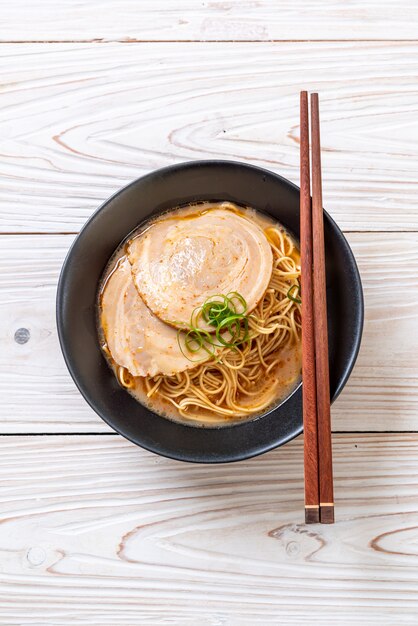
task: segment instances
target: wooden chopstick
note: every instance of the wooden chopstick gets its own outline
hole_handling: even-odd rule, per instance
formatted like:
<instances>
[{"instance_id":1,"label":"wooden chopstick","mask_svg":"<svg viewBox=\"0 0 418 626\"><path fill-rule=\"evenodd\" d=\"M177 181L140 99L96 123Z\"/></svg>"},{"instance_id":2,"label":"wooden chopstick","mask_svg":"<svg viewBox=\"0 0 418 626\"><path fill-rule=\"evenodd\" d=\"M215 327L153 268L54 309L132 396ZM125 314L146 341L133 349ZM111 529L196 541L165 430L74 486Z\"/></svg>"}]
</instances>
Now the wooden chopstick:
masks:
<instances>
[{"instance_id":1,"label":"wooden chopstick","mask_svg":"<svg viewBox=\"0 0 418 626\"><path fill-rule=\"evenodd\" d=\"M333 473L332 464L330 401L328 351L328 340L327 317L325 260L321 165L320 142L319 103L318 94L313 92L310 99L311 105L312 189L312 222L313 244L313 294L316 388L317 429L318 439L319 502L320 506L320 522L325 523L334 523Z\"/></svg>"},{"instance_id":2,"label":"wooden chopstick","mask_svg":"<svg viewBox=\"0 0 418 626\"><path fill-rule=\"evenodd\" d=\"M302 311L302 369L303 383L302 387L303 399L304 449L305 516L305 523L311 523L319 522L319 491L316 393L313 294L313 282L312 273L313 257L312 234L312 221L310 187L308 98L306 90L300 93L300 230L301 252L301 289Z\"/></svg>"}]
</instances>

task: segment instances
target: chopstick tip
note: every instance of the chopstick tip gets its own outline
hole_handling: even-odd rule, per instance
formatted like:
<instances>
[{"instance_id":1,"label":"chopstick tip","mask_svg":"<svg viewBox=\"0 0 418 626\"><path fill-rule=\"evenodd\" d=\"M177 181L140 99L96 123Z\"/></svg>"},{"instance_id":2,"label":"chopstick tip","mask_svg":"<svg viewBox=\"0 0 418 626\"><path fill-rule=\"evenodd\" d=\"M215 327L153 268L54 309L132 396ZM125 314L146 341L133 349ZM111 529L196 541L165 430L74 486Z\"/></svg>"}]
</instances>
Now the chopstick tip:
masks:
<instances>
[{"instance_id":1,"label":"chopstick tip","mask_svg":"<svg viewBox=\"0 0 418 626\"><path fill-rule=\"evenodd\" d=\"M311 505L309 506L305 506L305 524L319 523L320 519L320 516L319 505Z\"/></svg>"},{"instance_id":2,"label":"chopstick tip","mask_svg":"<svg viewBox=\"0 0 418 626\"><path fill-rule=\"evenodd\" d=\"M334 523L335 519L334 518L334 505L330 503L331 504L321 505L320 508L320 522L324 524L330 524Z\"/></svg>"}]
</instances>

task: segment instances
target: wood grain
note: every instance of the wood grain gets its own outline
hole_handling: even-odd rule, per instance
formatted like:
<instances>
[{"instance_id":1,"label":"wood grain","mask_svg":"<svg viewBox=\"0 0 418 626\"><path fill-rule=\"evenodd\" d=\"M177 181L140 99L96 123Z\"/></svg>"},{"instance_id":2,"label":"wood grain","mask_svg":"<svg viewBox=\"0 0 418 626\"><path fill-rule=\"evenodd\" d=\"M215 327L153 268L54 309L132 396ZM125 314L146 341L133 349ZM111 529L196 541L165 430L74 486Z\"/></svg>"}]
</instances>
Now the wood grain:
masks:
<instances>
[{"instance_id":1,"label":"wood grain","mask_svg":"<svg viewBox=\"0 0 418 626\"><path fill-rule=\"evenodd\" d=\"M222 158L240 160L273 169L298 184L299 178L299 89L320 91L325 206L345 230L413 230L418 228L416 145L418 98L418 47L412 43L222 43L174 44L164 43L129 45L119 44L1 45L0 52L2 117L0 121L0 232L75 232L104 199L131 180L155 168L196 158Z\"/></svg>"},{"instance_id":2,"label":"wood grain","mask_svg":"<svg viewBox=\"0 0 418 626\"><path fill-rule=\"evenodd\" d=\"M355 368L348 384L332 410L334 426L341 430L406 430L417 430L418 398L418 234L370 234L350 234L348 239L358 262L364 289L366 314L362 345Z\"/></svg>"},{"instance_id":3,"label":"wood grain","mask_svg":"<svg viewBox=\"0 0 418 626\"><path fill-rule=\"evenodd\" d=\"M54 0L39 0L35 3L24 0L4 0L1 5L0 16L3 27L0 32L2 41L26 41L119 40L129 42L137 40L206 40L337 39L417 39L418 5L412 0L401 0L395 4L390 0L351 0L347 2L340 0L281 0L279 4L274 0L228 0L197 2L193 0L143 0L139 3L132 0L121 0L116 4L111 0L61 0L58 11Z\"/></svg>"},{"instance_id":4,"label":"wood grain","mask_svg":"<svg viewBox=\"0 0 418 626\"><path fill-rule=\"evenodd\" d=\"M316 369L313 297L313 241L311 195L310 154L310 136L308 95L306 91L301 91L300 96L300 243L301 265L301 282L303 293L301 309L303 323L301 335L302 345L302 376L303 380L302 395L304 443L304 479L305 501L305 522L310 523L319 522L320 509L319 472L320 461L319 454L317 407Z\"/></svg>"},{"instance_id":5,"label":"wood grain","mask_svg":"<svg viewBox=\"0 0 418 626\"><path fill-rule=\"evenodd\" d=\"M312 225L313 269L311 268L313 279L314 329L316 385L318 447L319 471L320 513L320 523L334 523L333 475L331 433L330 392L327 311L326 276L325 245L324 240L324 217L322 191L321 153L320 130L319 93L313 93L310 97L311 129L311 153L312 171L311 178L312 200Z\"/></svg>"},{"instance_id":6,"label":"wood grain","mask_svg":"<svg viewBox=\"0 0 418 626\"><path fill-rule=\"evenodd\" d=\"M58 344L55 325L55 293L60 267L74 237L53 235L0 236L0 335L2 346L0 353L0 433L83 432L109 432L108 427L97 417L80 396L67 372ZM365 292L366 316L363 340L357 364L346 388L332 408L334 430L376 431L381 430L417 430L418 396L418 233L351 233L349 240L358 261ZM30 340L23 344L15 342L15 332L21 328L30 330Z\"/></svg>"},{"instance_id":7,"label":"wood grain","mask_svg":"<svg viewBox=\"0 0 418 626\"><path fill-rule=\"evenodd\" d=\"M29 236L2 236L0 246L0 334L2 346L0 353L0 432L102 432L110 430L105 424L90 408L75 388L66 367L60 350L55 321L55 307L56 287L61 266L74 236ZM29 340L25 343L19 343L19 328L30 332Z\"/></svg>"},{"instance_id":8,"label":"wood grain","mask_svg":"<svg viewBox=\"0 0 418 626\"><path fill-rule=\"evenodd\" d=\"M14 625L71 626L75 625L174 625L206 626L303 624L308 618L322 625L358 623L362 625L415 624L418 607L418 572L417 531L418 435L358 435L335 435L334 440L337 524L331 526L303 524L302 438L270 454L237 464L208 467L178 463L149 454L118 437L4 437L0 439L1 512L0 537L0 624Z\"/></svg>"}]
</instances>

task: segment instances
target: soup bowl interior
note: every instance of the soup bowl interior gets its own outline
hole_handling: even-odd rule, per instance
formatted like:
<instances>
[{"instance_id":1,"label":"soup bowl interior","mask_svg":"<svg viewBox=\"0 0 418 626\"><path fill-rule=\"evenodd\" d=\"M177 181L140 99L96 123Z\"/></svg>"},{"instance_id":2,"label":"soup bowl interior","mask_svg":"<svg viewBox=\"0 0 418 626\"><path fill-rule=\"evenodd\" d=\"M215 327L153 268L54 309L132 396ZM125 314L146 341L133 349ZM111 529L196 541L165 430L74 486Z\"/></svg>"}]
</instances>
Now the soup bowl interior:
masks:
<instances>
[{"instance_id":1,"label":"soup bowl interior","mask_svg":"<svg viewBox=\"0 0 418 626\"><path fill-rule=\"evenodd\" d=\"M105 360L99 344L97 328L97 292L101 277L110 258L123 239L142 222L159 213L178 206L201 201L229 201L254 208L268 214L282 224L298 239L299 235L299 188L272 172L244 164L226 161L198 161L164 168L136 180L105 202L85 225L72 246L63 265L57 292L57 327L62 350L70 373L83 396L100 417L121 435L148 450L178 460L210 463L234 461L250 457L284 444L302 432L302 403L301 384L276 407L260 417L217 428L207 428L172 421L158 415L142 405L120 386ZM360 278L351 249L335 222L325 213L325 231L331 400L335 400L348 379L359 349L363 323L363 300Z\"/></svg>"}]
</instances>

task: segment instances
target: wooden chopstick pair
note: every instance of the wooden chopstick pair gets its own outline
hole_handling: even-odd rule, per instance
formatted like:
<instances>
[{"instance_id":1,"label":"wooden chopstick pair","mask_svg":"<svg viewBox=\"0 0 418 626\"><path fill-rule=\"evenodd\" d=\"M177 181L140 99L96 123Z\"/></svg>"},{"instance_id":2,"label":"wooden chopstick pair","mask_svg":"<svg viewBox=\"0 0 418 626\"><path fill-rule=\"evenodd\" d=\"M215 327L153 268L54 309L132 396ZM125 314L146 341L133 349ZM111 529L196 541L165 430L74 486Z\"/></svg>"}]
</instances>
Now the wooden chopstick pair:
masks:
<instances>
[{"instance_id":1,"label":"wooden chopstick pair","mask_svg":"<svg viewBox=\"0 0 418 626\"><path fill-rule=\"evenodd\" d=\"M312 195L311 202L311 183L310 168L308 94L303 90L300 95L300 208L301 274L302 324L302 354L304 446L305 496L305 523L334 523L334 510L329 378L324 237L320 143L319 112L318 93L313 93L310 98L311 110Z\"/></svg>"}]
</instances>

